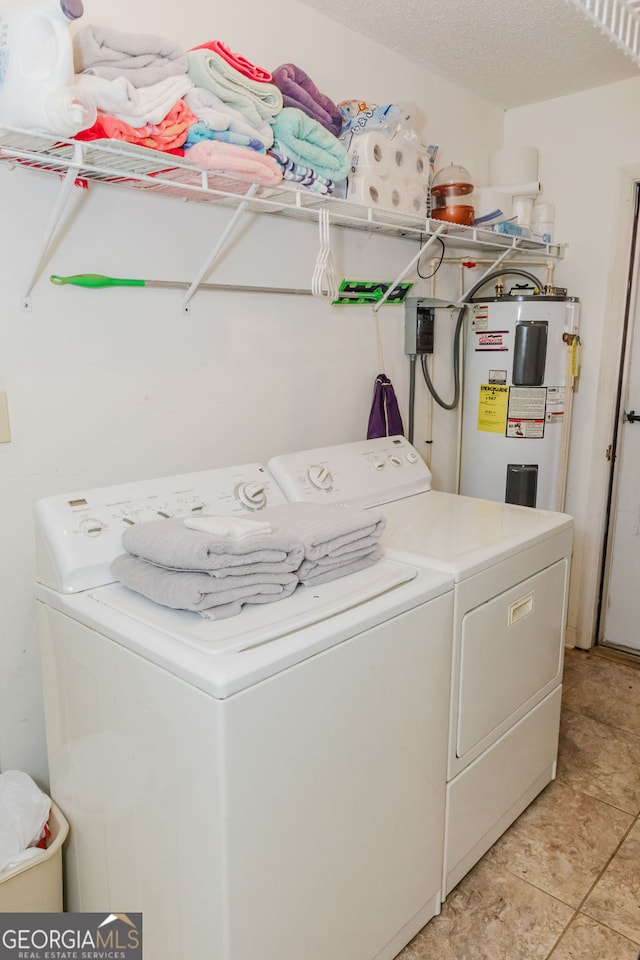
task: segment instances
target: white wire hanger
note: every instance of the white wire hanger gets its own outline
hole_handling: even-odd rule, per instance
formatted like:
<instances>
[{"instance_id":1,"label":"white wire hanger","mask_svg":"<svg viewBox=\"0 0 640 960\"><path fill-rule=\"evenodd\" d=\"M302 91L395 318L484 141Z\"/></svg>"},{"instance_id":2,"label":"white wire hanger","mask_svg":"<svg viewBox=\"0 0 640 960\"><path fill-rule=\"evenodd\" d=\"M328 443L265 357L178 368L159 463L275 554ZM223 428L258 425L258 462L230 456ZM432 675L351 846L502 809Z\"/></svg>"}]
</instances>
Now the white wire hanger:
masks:
<instances>
[{"instance_id":1,"label":"white wire hanger","mask_svg":"<svg viewBox=\"0 0 640 960\"><path fill-rule=\"evenodd\" d=\"M339 285L332 258L330 235L330 216L328 208L320 208L319 213L319 233L320 247L312 278L311 289L313 297L326 298L331 301L338 299Z\"/></svg>"}]
</instances>

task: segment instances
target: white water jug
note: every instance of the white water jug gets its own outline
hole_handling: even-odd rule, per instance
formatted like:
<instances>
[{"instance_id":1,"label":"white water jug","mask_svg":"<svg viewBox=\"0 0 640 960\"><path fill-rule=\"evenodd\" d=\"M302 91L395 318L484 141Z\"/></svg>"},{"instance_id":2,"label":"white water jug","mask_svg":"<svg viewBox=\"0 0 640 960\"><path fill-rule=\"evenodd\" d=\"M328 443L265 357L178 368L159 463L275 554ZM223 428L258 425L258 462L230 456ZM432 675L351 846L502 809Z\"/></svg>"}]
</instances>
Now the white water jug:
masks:
<instances>
[{"instance_id":1,"label":"white water jug","mask_svg":"<svg viewBox=\"0 0 640 960\"><path fill-rule=\"evenodd\" d=\"M63 136L70 136L92 125L96 118L96 108L93 99L74 85L73 52L69 23L83 15L82 0L23 0L23 2L0 5L0 125L53 133Z\"/></svg>"}]
</instances>

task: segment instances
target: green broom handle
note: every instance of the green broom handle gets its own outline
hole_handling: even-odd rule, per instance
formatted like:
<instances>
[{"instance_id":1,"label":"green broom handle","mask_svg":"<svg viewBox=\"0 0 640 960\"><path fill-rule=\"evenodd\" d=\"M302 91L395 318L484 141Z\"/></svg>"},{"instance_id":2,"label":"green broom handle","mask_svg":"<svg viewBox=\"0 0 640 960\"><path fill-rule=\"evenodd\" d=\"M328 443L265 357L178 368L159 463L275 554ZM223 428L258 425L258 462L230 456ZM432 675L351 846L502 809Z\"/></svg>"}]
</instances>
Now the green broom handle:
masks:
<instances>
[{"instance_id":1,"label":"green broom handle","mask_svg":"<svg viewBox=\"0 0 640 960\"><path fill-rule=\"evenodd\" d=\"M65 276L50 275L50 281L57 285L61 285L70 284L82 287L94 289L115 286L144 287L146 282L141 279L127 279L110 277L98 274L79 274L81 275Z\"/></svg>"}]
</instances>

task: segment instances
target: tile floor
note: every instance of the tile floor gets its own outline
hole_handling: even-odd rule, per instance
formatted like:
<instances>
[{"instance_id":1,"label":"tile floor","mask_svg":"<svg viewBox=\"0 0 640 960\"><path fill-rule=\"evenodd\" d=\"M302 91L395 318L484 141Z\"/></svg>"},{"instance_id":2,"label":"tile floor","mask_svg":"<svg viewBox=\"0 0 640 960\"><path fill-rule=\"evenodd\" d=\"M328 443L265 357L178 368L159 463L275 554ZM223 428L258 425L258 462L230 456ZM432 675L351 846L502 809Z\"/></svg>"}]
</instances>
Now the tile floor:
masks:
<instances>
[{"instance_id":1,"label":"tile floor","mask_svg":"<svg viewBox=\"0 0 640 960\"><path fill-rule=\"evenodd\" d=\"M432 920L398 956L400 960L638 960L640 951L640 665L606 657L600 652L566 651L557 779L548 786L447 898L440 915Z\"/></svg>"}]
</instances>

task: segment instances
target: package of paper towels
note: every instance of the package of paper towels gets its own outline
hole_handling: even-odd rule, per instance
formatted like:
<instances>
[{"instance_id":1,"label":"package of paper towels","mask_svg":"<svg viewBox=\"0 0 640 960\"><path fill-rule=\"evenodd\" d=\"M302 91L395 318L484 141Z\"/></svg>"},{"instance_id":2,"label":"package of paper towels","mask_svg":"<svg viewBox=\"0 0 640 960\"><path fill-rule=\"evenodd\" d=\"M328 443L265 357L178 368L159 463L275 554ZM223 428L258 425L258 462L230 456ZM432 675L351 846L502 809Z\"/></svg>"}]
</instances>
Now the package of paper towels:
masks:
<instances>
[{"instance_id":1,"label":"package of paper towels","mask_svg":"<svg viewBox=\"0 0 640 960\"><path fill-rule=\"evenodd\" d=\"M357 174L349 177L347 193L347 199L360 204L371 207L392 210L401 210L401 198L399 190L385 177L381 176L374 170L360 168Z\"/></svg>"},{"instance_id":2,"label":"package of paper towels","mask_svg":"<svg viewBox=\"0 0 640 960\"><path fill-rule=\"evenodd\" d=\"M390 138L379 132L371 132L354 136L350 149L350 173L348 179L347 198L365 205L404 213L416 216L425 216L430 170L427 150L406 137Z\"/></svg>"},{"instance_id":3,"label":"package of paper towels","mask_svg":"<svg viewBox=\"0 0 640 960\"><path fill-rule=\"evenodd\" d=\"M425 217L427 197L425 188L419 185L413 185L407 182L397 181L387 177L382 177L375 172L361 167L357 174L350 176L348 180L347 199L366 206L388 210L419 217Z\"/></svg>"},{"instance_id":4,"label":"package of paper towels","mask_svg":"<svg viewBox=\"0 0 640 960\"><path fill-rule=\"evenodd\" d=\"M424 218L427 214L427 194L424 189L419 188L412 191L408 190L403 196L403 211L410 215Z\"/></svg>"},{"instance_id":5,"label":"package of paper towels","mask_svg":"<svg viewBox=\"0 0 640 960\"><path fill-rule=\"evenodd\" d=\"M415 177L424 178L429 176L429 164L426 150L407 137L391 138L379 132L371 132L354 136L349 151L351 173L356 173L360 168L375 169L379 174L408 179Z\"/></svg>"},{"instance_id":6,"label":"package of paper towels","mask_svg":"<svg viewBox=\"0 0 640 960\"><path fill-rule=\"evenodd\" d=\"M429 179L429 165L427 153L407 140L404 144L400 143L393 148L392 167L393 174L397 175L407 181L421 181Z\"/></svg>"},{"instance_id":7,"label":"package of paper towels","mask_svg":"<svg viewBox=\"0 0 640 960\"><path fill-rule=\"evenodd\" d=\"M365 169L373 171L380 176L386 176L392 171L395 161L389 138L379 133L372 132L367 134L362 134L353 138L351 148L349 152L350 160L350 173L354 174Z\"/></svg>"}]
</instances>

